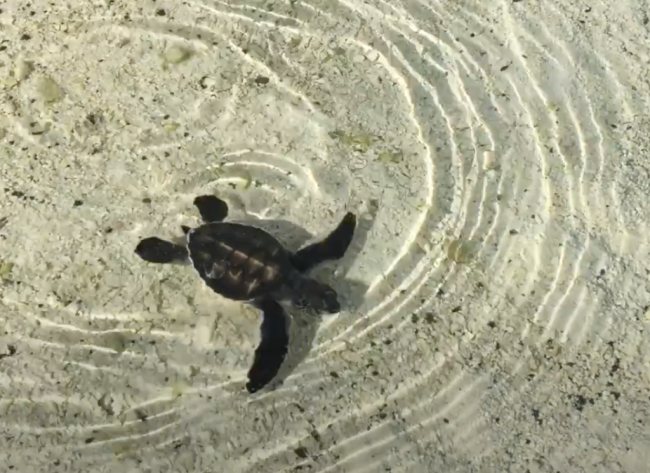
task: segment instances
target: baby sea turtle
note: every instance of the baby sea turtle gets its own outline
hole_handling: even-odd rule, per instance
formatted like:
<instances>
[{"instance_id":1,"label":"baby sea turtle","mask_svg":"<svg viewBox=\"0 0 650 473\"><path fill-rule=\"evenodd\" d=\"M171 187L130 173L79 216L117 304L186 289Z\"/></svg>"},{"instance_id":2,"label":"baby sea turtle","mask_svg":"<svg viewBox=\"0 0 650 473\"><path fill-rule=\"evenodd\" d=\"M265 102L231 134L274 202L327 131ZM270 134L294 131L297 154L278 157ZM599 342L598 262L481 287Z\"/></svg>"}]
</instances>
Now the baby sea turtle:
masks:
<instances>
[{"instance_id":1,"label":"baby sea turtle","mask_svg":"<svg viewBox=\"0 0 650 473\"><path fill-rule=\"evenodd\" d=\"M307 276L310 270L324 261L340 259L349 248L356 226L356 215L348 212L336 228L324 239L306 246L294 253L285 248L273 235L255 225L224 221L228 214L228 206L224 201L212 195L195 197L194 202L204 223L196 228L181 226L186 236L186 245L180 245L155 237L146 238L140 241L135 250L136 254L146 261L160 264L190 262L208 287L217 293L232 300L247 302L262 311L261 340L255 352L253 364L248 373L247 391L253 394L270 382L278 372L288 350L289 338L286 321L286 313L280 302L289 302L297 308L309 309L322 313L337 313L341 309L335 289Z\"/></svg>"}]
</instances>

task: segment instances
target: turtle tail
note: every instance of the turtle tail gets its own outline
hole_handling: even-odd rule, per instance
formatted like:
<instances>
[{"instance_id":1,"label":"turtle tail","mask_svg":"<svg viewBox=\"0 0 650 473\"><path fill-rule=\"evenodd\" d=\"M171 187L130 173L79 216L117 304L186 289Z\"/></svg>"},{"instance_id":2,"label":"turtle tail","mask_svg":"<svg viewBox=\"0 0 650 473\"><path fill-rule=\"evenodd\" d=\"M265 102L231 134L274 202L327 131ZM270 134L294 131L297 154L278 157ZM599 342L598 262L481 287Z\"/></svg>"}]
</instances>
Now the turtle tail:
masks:
<instances>
[{"instance_id":1,"label":"turtle tail","mask_svg":"<svg viewBox=\"0 0 650 473\"><path fill-rule=\"evenodd\" d=\"M292 304L298 308L311 309L321 313L338 313L341 309L337 294L335 290L327 284L321 283L311 278L305 277L301 275L297 275L293 280L291 285L292 291Z\"/></svg>"}]
</instances>

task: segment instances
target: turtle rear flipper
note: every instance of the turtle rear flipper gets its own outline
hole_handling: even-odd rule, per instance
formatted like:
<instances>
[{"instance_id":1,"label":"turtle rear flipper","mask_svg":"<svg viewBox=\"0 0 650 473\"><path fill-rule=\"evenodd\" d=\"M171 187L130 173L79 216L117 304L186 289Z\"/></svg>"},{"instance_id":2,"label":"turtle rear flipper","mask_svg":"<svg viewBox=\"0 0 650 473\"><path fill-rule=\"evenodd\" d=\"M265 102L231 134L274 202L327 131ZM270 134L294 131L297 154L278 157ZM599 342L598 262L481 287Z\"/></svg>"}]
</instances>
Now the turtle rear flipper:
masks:
<instances>
[{"instance_id":1,"label":"turtle rear flipper","mask_svg":"<svg viewBox=\"0 0 650 473\"><path fill-rule=\"evenodd\" d=\"M341 308L336 291L328 285L307 277L301 276L297 272L298 276L289 280L289 285L290 289L289 296L294 307L301 309L310 309L319 313L325 313L334 314L340 312Z\"/></svg>"},{"instance_id":2,"label":"turtle rear flipper","mask_svg":"<svg viewBox=\"0 0 650 473\"><path fill-rule=\"evenodd\" d=\"M248 373L247 391L252 394L267 385L277 374L288 352L289 338L286 313L281 305L273 299L266 298L254 304L262 311L263 320L261 326L261 341L255 351L253 363Z\"/></svg>"},{"instance_id":3,"label":"turtle rear flipper","mask_svg":"<svg viewBox=\"0 0 650 473\"><path fill-rule=\"evenodd\" d=\"M299 250L291 256L291 263L299 272L306 272L323 262L329 260L336 260L342 258L350 245L356 228L357 220L355 214L348 212L336 228L327 237L320 241L309 245Z\"/></svg>"},{"instance_id":4,"label":"turtle rear flipper","mask_svg":"<svg viewBox=\"0 0 650 473\"><path fill-rule=\"evenodd\" d=\"M136 247L135 252L139 257L148 262L152 263L163 264L186 261L188 257L188 253L186 248L168 241L155 237L149 237L140 241Z\"/></svg>"},{"instance_id":5,"label":"turtle rear flipper","mask_svg":"<svg viewBox=\"0 0 650 473\"><path fill-rule=\"evenodd\" d=\"M203 195L195 198L193 202L199 211L202 219L205 223L224 221L230 211L226 202L213 195Z\"/></svg>"}]
</instances>

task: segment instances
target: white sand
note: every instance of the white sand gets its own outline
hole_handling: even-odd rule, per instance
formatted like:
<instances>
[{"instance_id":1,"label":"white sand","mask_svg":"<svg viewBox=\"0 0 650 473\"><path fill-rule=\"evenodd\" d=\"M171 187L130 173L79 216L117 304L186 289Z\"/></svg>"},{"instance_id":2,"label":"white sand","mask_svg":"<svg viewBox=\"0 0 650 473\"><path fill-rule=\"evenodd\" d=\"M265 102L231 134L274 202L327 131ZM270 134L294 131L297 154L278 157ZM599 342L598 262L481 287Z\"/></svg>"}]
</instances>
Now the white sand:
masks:
<instances>
[{"instance_id":1,"label":"white sand","mask_svg":"<svg viewBox=\"0 0 650 473\"><path fill-rule=\"evenodd\" d=\"M650 472L649 244L650 201L649 6L647 1L504 0L500 1L335 0L226 2L5 0L0 3L0 187L2 192L0 241L0 472L563 472ZM316 272L338 288L349 309L319 324L297 318L283 386L250 398L242 388L258 339L259 315L210 293L188 267L147 265L132 252L140 237L180 235L179 225L198 223L191 199L202 193L219 193L231 203L233 219L249 214L288 221L318 236L332 229L348 208L362 215L359 232L346 259ZM278 235L295 246L307 236L284 225Z\"/></svg>"}]
</instances>

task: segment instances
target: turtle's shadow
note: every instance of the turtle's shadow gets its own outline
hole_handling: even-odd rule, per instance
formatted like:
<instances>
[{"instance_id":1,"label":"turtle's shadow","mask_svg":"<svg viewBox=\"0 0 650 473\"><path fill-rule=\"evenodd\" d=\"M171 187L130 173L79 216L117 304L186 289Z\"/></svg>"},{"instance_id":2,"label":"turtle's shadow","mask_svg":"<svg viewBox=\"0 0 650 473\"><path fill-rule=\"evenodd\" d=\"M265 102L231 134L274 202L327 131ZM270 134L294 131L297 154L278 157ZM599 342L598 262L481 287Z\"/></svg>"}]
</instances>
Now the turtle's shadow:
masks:
<instances>
[{"instance_id":1,"label":"turtle's shadow","mask_svg":"<svg viewBox=\"0 0 650 473\"><path fill-rule=\"evenodd\" d=\"M353 240L342 259L324 262L309 273L317 279L327 283L336 290L340 297L342 310L353 310L359 307L364 301L368 286L362 282L344 277L337 276L335 272L346 274L363 249L376 217L376 209L372 209L370 218L358 220ZM293 372L307 357L311 349L322 319L322 315L315 315L289 308L290 330L289 352L279 372L273 380L264 390L270 391L274 390L286 380ZM258 220L255 224L268 231L280 239L290 250L295 251L299 249L309 242L319 240L304 229L290 222L282 220Z\"/></svg>"}]
</instances>

